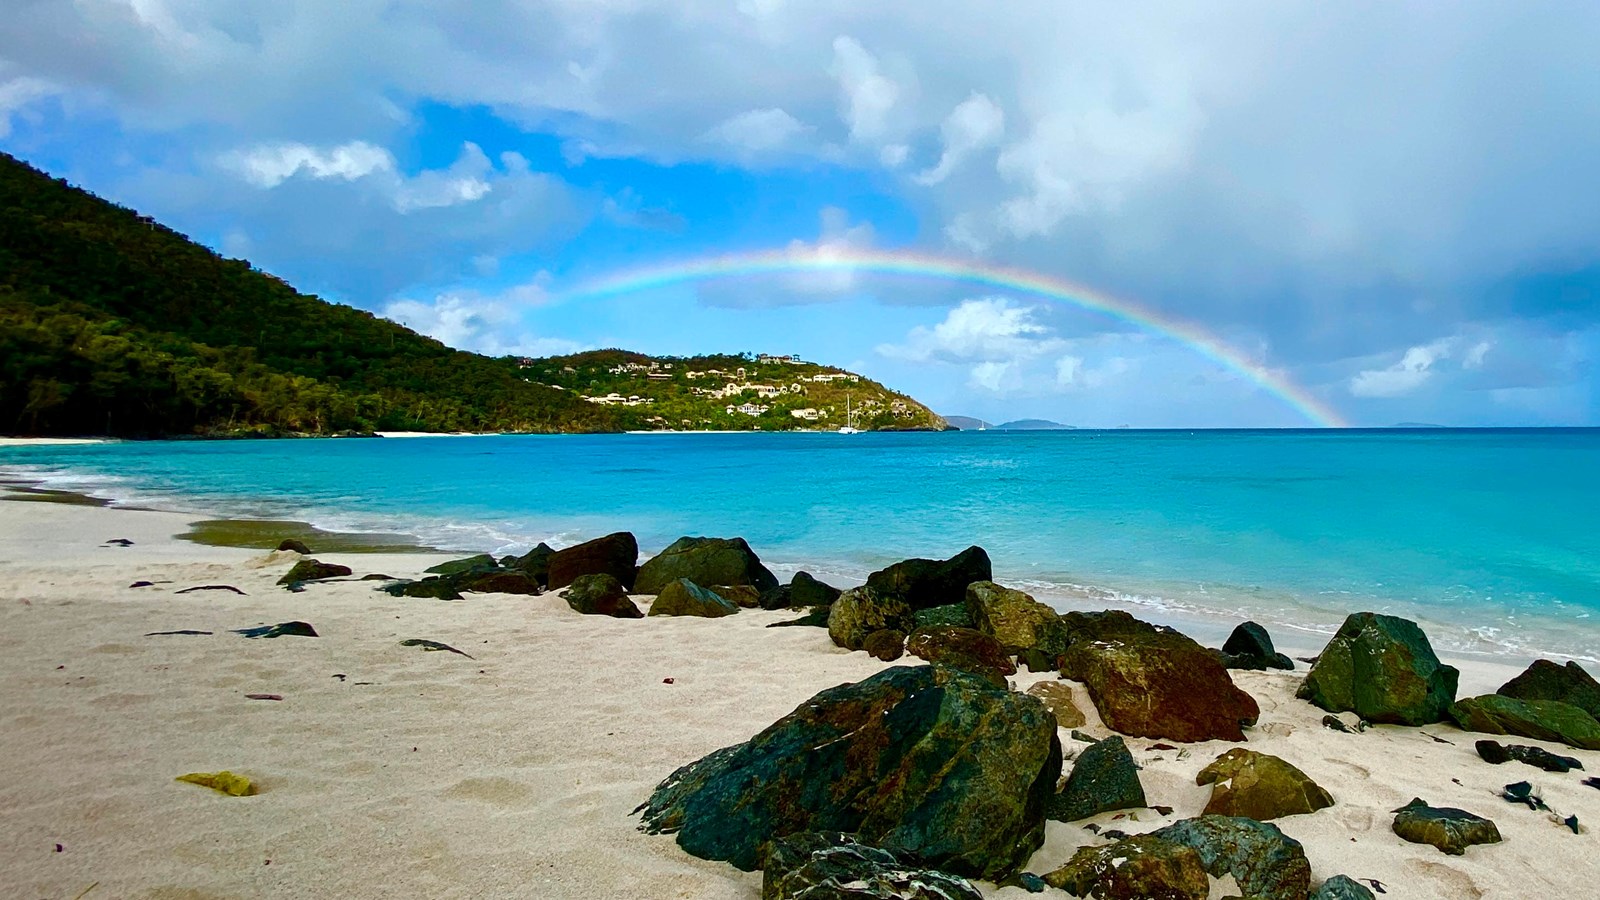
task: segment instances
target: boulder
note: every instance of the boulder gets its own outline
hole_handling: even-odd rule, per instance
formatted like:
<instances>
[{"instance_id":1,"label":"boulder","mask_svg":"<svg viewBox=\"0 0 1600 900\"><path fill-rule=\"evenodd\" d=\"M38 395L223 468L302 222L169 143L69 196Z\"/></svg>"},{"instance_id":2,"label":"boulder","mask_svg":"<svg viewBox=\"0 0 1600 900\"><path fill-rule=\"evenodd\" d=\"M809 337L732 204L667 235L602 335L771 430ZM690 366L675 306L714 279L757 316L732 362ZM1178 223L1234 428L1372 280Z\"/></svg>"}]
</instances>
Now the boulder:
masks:
<instances>
[{"instance_id":1,"label":"boulder","mask_svg":"<svg viewBox=\"0 0 1600 900\"><path fill-rule=\"evenodd\" d=\"M541 586L548 587L550 560L556 551L542 542L520 557L516 557L504 565L508 568L513 568L524 572L539 582Z\"/></svg>"},{"instance_id":2,"label":"boulder","mask_svg":"<svg viewBox=\"0 0 1600 900\"><path fill-rule=\"evenodd\" d=\"M461 595L450 579L434 576L417 581L404 581L387 584L379 589L394 596L445 600L450 601L463 599Z\"/></svg>"},{"instance_id":3,"label":"boulder","mask_svg":"<svg viewBox=\"0 0 1600 900\"><path fill-rule=\"evenodd\" d=\"M857 833L862 841L898 853L909 853L922 864L959 875L995 880L1018 870L1044 841L1044 810L1060 772L1061 750L1053 720L1037 699L995 689L981 678L941 666L891 667L865 680L824 690L745 743L718 750L668 776L642 807L644 831L673 834L685 851L702 859L725 860L746 871L760 863L759 849L770 839L807 830Z\"/></svg>"},{"instance_id":4,"label":"boulder","mask_svg":"<svg viewBox=\"0 0 1600 900\"><path fill-rule=\"evenodd\" d=\"M719 596L741 608L758 608L761 595L755 588L749 585L714 585L707 588Z\"/></svg>"},{"instance_id":5,"label":"boulder","mask_svg":"<svg viewBox=\"0 0 1600 900\"><path fill-rule=\"evenodd\" d=\"M982 900L982 894L966 879L919 867L889 851L862 843L854 834L807 832L776 838L764 850L761 900L967 900Z\"/></svg>"},{"instance_id":6,"label":"boulder","mask_svg":"<svg viewBox=\"0 0 1600 900\"><path fill-rule=\"evenodd\" d=\"M917 628L926 628L944 626L972 628L974 624L971 614L964 602L959 604L950 604L914 611L914 618Z\"/></svg>"},{"instance_id":7,"label":"boulder","mask_svg":"<svg viewBox=\"0 0 1600 900\"><path fill-rule=\"evenodd\" d=\"M554 588L569 586L577 576L589 574L610 574L627 588L633 589L638 555L637 541L630 532L618 532L557 551L549 556L547 571L547 587Z\"/></svg>"},{"instance_id":8,"label":"boulder","mask_svg":"<svg viewBox=\"0 0 1600 900\"><path fill-rule=\"evenodd\" d=\"M1349 615L1308 673L1296 696L1330 712L1353 711L1370 722L1417 726L1442 721L1454 699L1459 673L1455 668L1440 663L1423 632L1415 623L1402 618L1363 611Z\"/></svg>"},{"instance_id":9,"label":"boulder","mask_svg":"<svg viewBox=\"0 0 1600 900\"><path fill-rule=\"evenodd\" d=\"M1039 682L1029 687L1025 693L1041 700L1057 720L1058 727L1072 729L1083 726L1086 722L1086 716L1076 705L1071 688L1066 684L1057 682Z\"/></svg>"},{"instance_id":10,"label":"boulder","mask_svg":"<svg viewBox=\"0 0 1600 900\"><path fill-rule=\"evenodd\" d=\"M828 628L831 607L815 607L799 618L768 624L768 628L780 627L801 626Z\"/></svg>"},{"instance_id":11,"label":"boulder","mask_svg":"<svg viewBox=\"0 0 1600 900\"><path fill-rule=\"evenodd\" d=\"M1003 587L990 581L979 581L967 585L964 601L975 628L995 638L1013 654L1035 649L1052 660L1067 650L1066 633L1059 616L1051 607L1039 602L1024 592Z\"/></svg>"},{"instance_id":12,"label":"boulder","mask_svg":"<svg viewBox=\"0 0 1600 900\"><path fill-rule=\"evenodd\" d=\"M1392 829L1398 836L1409 842L1429 844L1450 855L1463 855L1469 845L1499 843L1502 839L1493 821L1456 808L1433 808L1420 799L1414 800L1397 810Z\"/></svg>"},{"instance_id":13,"label":"boulder","mask_svg":"<svg viewBox=\"0 0 1600 900\"><path fill-rule=\"evenodd\" d=\"M280 552L293 552L303 555L310 555L311 551L304 543L296 539L285 539L277 546L276 550Z\"/></svg>"},{"instance_id":14,"label":"boulder","mask_svg":"<svg viewBox=\"0 0 1600 900\"><path fill-rule=\"evenodd\" d=\"M1464 730L1492 734L1513 735L1561 743L1584 749L1600 750L1600 722L1579 707L1564 702L1547 700L1520 700L1496 694L1490 694L1461 700L1450 708L1450 717Z\"/></svg>"},{"instance_id":15,"label":"boulder","mask_svg":"<svg viewBox=\"0 0 1600 900\"><path fill-rule=\"evenodd\" d=\"M892 662L902 657L905 651L906 635L899 631L891 629L883 629L872 633L864 641L863 649L871 656L885 662Z\"/></svg>"},{"instance_id":16,"label":"boulder","mask_svg":"<svg viewBox=\"0 0 1600 900\"><path fill-rule=\"evenodd\" d=\"M1226 670L1211 652L1176 631L1133 620L1140 628L1119 623L1119 635L1099 640L1081 639L1073 641L1062 658L1064 675L1085 684L1106 726L1124 734L1180 741L1245 740L1241 726L1254 723L1260 715L1256 700L1233 684Z\"/></svg>"},{"instance_id":17,"label":"boulder","mask_svg":"<svg viewBox=\"0 0 1600 900\"><path fill-rule=\"evenodd\" d=\"M884 597L901 600L914 610L964 602L967 585L979 581L992 580L992 568L987 554L981 547L973 546L945 561L915 558L902 561L869 575L865 585Z\"/></svg>"},{"instance_id":18,"label":"boulder","mask_svg":"<svg viewBox=\"0 0 1600 900\"><path fill-rule=\"evenodd\" d=\"M1163 626L1156 626L1138 619L1125 611L1117 610L1106 610L1095 612L1070 612L1062 614L1059 618L1068 646L1085 642L1105 642L1173 631Z\"/></svg>"},{"instance_id":19,"label":"boulder","mask_svg":"<svg viewBox=\"0 0 1600 900\"><path fill-rule=\"evenodd\" d=\"M645 615L628 596L626 589L612 576L603 574L579 576L565 592L564 599L572 609L582 614L603 615L619 618L641 618Z\"/></svg>"},{"instance_id":20,"label":"boulder","mask_svg":"<svg viewBox=\"0 0 1600 900\"><path fill-rule=\"evenodd\" d=\"M661 587L649 611L648 616L693 616L715 618L734 614L739 611L739 607L709 590L702 587L687 579L680 578Z\"/></svg>"},{"instance_id":21,"label":"boulder","mask_svg":"<svg viewBox=\"0 0 1600 900\"><path fill-rule=\"evenodd\" d=\"M1492 740L1480 740L1475 743L1475 748L1479 756L1487 762L1497 765L1512 761L1517 761L1550 772L1562 773L1575 769L1583 769L1581 762L1576 758L1561 756L1539 747L1528 745L1502 745Z\"/></svg>"},{"instance_id":22,"label":"boulder","mask_svg":"<svg viewBox=\"0 0 1600 900\"><path fill-rule=\"evenodd\" d=\"M1540 659L1531 664L1529 668L1499 688L1497 694L1521 700L1536 700L1559 701L1576 706L1600 720L1600 684L1574 661L1561 666L1549 660Z\"/></svg>"},{"instance_id":23,"label":"boulder","mask_svg":"<svg viewBox=\"0 0 1600 900\"><path fill-rule=\"evenodd\" d=\"M1080 897L1092 896L1101 900L1205 900L1209 895L1209 878L1198 854L1191 848L1147 835L1136 835L1108 845L1080 847L1067 864L1045 875L1045 883Z\"/></svg>"},{"instance_id":24,"label":"boulder","mask_svg":"<svg viewBox=\"0 0 1600 900\"><path fill-rule=\"evenodd\" d=\"M535 596L540 595L542 591L537 581L526 573L515 570L496 569L488 571L470 571L454 576L446 576L459 590L477 593L496 593Z\"/></svg>"},{"instance_id":25,"label":"boulder","mask_svg":"<svg viewBox=\"0 0 1600 900\"><path fill-rule=\"evenodd\" d=\"M471 557L449 561L424 569L425 573L447 576L459 575L470 572L494 570L499 568L499 562L489 554L481 554Z\"/></svg>"},{"instance_id":26,"label":"boulder","mask_svg":"<svg viewBox=\"0 0 1600 900\"><path fill-rule=\"evenodd\" d=\"M1340 874L1327 879L1310 896L1307 900L1375 900L1374 894L1365 886L1347 876Z\"/></svg>"},{"instance_id":27,"label":"boulder","mask_svg":"<svg viewBox=\"0 0 1600 900\"><path fill-rule=\"evenodd\" d=\"M844 591L830 607L827 622L830 636L836 645L852 650L862 650L867 636L876 631L889 629L906 633L913 629L914 621L910 607L903 600L882 596L870 587L859 587Z\"/></svg>"},{"instance_id":28,"label":"boulder","mask_svg":"<svg viewBox=\"0 0 1600 900\"><path fill-rule=\"evenodd\" d=\"M759 593L778 587L778 580L762 563L743 538L682 537L640 566L633 589L639 593L658 594L668 583L681 579L686 579L700 585L750 585Z\"/></svg>"},{"instance_id":29,"label":"boulder","mask_svg":"<svg viewBox=\"0 0 1600 900\"><path fill-rule=\"evenodd\" d=\"M789 606L795 608L804 607L829 606L841 595L841 590L818 580L805 571L799 571L793 577L789 585Z\"/></svg>"},{"instance_id":30,"label":"boulder","mask_svg":"<svg viewBox=\"0 0 1600 900\"><path fill-rule=\"evenodd\" d=\"M1252 621L1247 621L1236 627L1222 647L1223 661L1225 666L1232 669L1263 670L1269 668L1294 670L1294 663L1286 655L1276 651L1269 634L1263 627Z\"/></svg>"},{"instance_id":31,"label":"boulder","mask_svg":"<svg viewBox=\"0 0 1600 900\"><path fill-rule=\"evenodd\" d=\"M1204 810L1205 814L1244 817L1264 821L1292 815L1305 814L1333 805L1334 801L1330 794L1293 765L1277 757L1240 748L1227 751L1200 771L1196 778L1196 785L1214 784L1212 795Z\"/></svg>"},{"instance_id":32,"label":"boulder","mask_svg":"<svg viewBox=\"0 0 1600 900\"><path fill-rule=\"evenodd\" d=\"M1309 894L1310 868L1302 844L1286 835L1275 825L1241 817L1205 815L1197 818L1183 820L1152 832L1152 836L1191 848L1196 851L1206 872L1215 877L1232 874L1242 895L1263 900L1302 900Z\"/></svg>"},{"instance_id":33,"label":"boulder","mask_svg":"<svg viewBox=\"0 0 1600 900\"><path fill-rule=\"evenodd\" d=\"M906 648L909 653L928 662L950 666L986 679L998 688L1005 689L1007 685L1006 677L1016 673L1016 667L1002 645L992 637L974 629L954 627L937 627L929 629L920 629L912 633Z\"/></svg>"},{"instance_id":34,"label":"boulder","mask_svg":"<svg viewBox=\"0 0 1600 900\"><path fill-rule=\"evenodd\" d=\"M1090 746L1080 753L1061 791L1053 799L1046 812L1047 818L1064 822L1078 821L1105 811L1144 808L1147 802L1138 774L1139 769L1121 736L1112 736Z\"/></svg>"},{"instance_id":35,"label":"boulder","mask_svg":"<svg viewBox=\"0 0 1600 900\"><path fill-rule=\"evenodd\" d=\"M278 585L291 586L302 582L337 577L351 576L352 571L349 567L337 564L324 563L313 559L305 559L299 561L283 576L277 581Z\"/></svg>"}]
</instances>

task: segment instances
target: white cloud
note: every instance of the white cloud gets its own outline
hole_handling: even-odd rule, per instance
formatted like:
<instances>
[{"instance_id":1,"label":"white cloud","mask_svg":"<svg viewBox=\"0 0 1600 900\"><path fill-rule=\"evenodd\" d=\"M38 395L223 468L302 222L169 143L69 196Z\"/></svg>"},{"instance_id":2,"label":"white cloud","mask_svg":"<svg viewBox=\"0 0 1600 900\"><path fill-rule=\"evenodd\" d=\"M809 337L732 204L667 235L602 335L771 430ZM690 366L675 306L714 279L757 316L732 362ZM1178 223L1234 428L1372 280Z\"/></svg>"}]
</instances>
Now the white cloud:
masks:
<instances>
[{"instance_id":1,"label":"white cloud","mask_svg":"<svg viewBox=\"0 0 1600 900\"><path fill-rule=\"evenodd\" d=\"M902 91L900 85L882 73L878 59L853 37L841 36L833 41L834 58L831 73L839 83L841 116L849 128L850 138L858 143L879 144L889 137L889 118L901 97Z\"/></svg>"},{"instance_id":2,"label":"white cloud","mask_svg":"<svg viewBox=\"0 0 1600 900\"><path fill-rule=\"evenodd\" d=\"M811 129L784 110L774 107L745 111L722 122L706 132L706 139L725 144L740 151L756 153L783 149L798 137Z\"/></svg>"},{"instance_id":3,"label":"white cloud","mask_svg":"<svg viewBox=\"0 0 1600 900\"><path fill-rule=\"evenodd\" d=\"M970 154L999 142L1004 132L1004 112L992 99L975 91L971 96L956 107L945 120L941 127L944 148L938 164L933 168L916 176L915 180L927 187L943 182Z\"/></svg>"},{"instance_id":4,"label":"white cloud","mask_svg":"<svg viewBox=\"0 0 1600 900\"><path fill-rule=\"evenodd\" d=\"M1008 362L987 361L974 366L970 372L969 385L996 393L1003 393L1013 380L1012 376L1016 364Z\"/></svg>"},{"instance_id":5,"label":"white cloud","mask_svg":"<svg viewBox=\"0 0 1600 900\"><path fill-rule=\"evenodd\" d=\"M338 179L352 181L378 173L392 173L395 168L394 158L387 150L364 141L353 141L325 149L292 142L258 146L225 154L218 160L223 167L235 172L257 188L273 188L302 172L314 179Z\"/></svg>"},{"instance_id":6,"label":"white cloud","mask_svg":"<svg viewBox=\"0 0 1600 900\"><path fill-rule=\"evenodd\" d=\"M1482 368L1487 354L1493 348L1493 343L1489 341L1481 341L1470 348L1463 357L1462 364L1463 369L1476 370Z\"/></svg>"},{"instance_id":7,"label":"white cloud","mask_svg":"<svg viewBox=\"0 0 1600 900\"><path fill-rule=\"evenodd\" d=\"M1132 370L1133 366L1129 359L1119 356L1113 356L1098 366L1086 366L1082 357L1068 355L1057 359L1055 366L1055 386L1063 390L1076 390L1100 388Z\"/></svg>"},{"instance_id":8,"label":"white cloud","mask_svg":"<svg viewBox=\"0 0 1600 900\"><path fill-rule=\"evenodd\" d=\"M1457 342L1451 337L1425 345L1410 347L1398 362L1386 368L1361 371L1350 380L1349 389L1352 394L1359 397L1380 398L1396 397L1413 392L1434 377L1434 364L1450 356Z\"/></svg>"},{"instance_id":9,"label":"white cloud","mask_svg":"<svg viewBox=\"0 0 1600 900\"><path fill-rule=\"evenodd\" d=\"M25 113L28 107L37 101L58 93L58 89L49 82L43 79L25 76L4 78L4 68L0 68L0 140L10 136L14 117Z\"/></svg>"},{"instance_id":10,"label":"white cloud","mask_svg":"<svg viewBox=\"0 0 1600 900\"><path fill-rule=\"evenodd\" d=\"M496 356L513 355L546 356L576 352L586 348L580 343L563 339L534 336L523 325L523 310L543 304L549 299L544 287L545 277L532 282L512 287L498 294L487 295L472 291L456 291L439 294L431 301L401 299L388 303L381 312L385 317L456 348Z\"/></svg>"},{"instance_id":11,"label":"white cloud","mask_svg":"<svg viewBox=\"0 0 1600 900\"><path fill-rule=\"evenodd\" d=\"M881 344L876 351L886 357L908 361L978 361L991 363L1012 362L1037 356L1059 346L1059 342L1050 337L1050 329L1033 321L1036 308L1016 305L1003 298L967 299L949 311L944 319L930 328L921 326L912 329L902 344ZM991 368L984 371L992 375L1000 370Z\"/></svg>"}]
</instances>

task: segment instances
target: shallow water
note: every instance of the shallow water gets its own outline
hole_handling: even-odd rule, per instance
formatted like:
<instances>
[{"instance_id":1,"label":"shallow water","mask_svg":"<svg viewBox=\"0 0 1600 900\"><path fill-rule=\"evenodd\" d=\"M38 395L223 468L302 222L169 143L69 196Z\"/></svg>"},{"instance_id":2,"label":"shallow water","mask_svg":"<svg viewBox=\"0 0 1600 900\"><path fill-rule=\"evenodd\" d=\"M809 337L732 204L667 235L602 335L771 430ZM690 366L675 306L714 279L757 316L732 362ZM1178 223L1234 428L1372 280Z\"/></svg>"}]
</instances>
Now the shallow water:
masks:
<instances>
[{"instance_id":1,"label":"shallow water","mask_svg":"<svg viewBox=\"0 0 1600 900\"><path fill-rule=\"evenodd\" d=\"M684 534L742 535L778 570L802 567L843 584L905 556L946 556L976 542L990 551L998 580L1025 587L1062 607L1109 604L1142 608L1153 617L1221 623L1249 617L1310 635L1330 632L1348 610L1373 609L1421 618L1440 648L1524 656L1542 652L1594 660L1600 649L1600 528L1600 430L1269 431L1083 431L1046 433L633 435L133 443L0 448L0 468L131 504L312 522L323 529L409 533L434 546L512 553L543 539L560 546L620 528L634 531L649 552Z\"/></svg>"}]
</instances>

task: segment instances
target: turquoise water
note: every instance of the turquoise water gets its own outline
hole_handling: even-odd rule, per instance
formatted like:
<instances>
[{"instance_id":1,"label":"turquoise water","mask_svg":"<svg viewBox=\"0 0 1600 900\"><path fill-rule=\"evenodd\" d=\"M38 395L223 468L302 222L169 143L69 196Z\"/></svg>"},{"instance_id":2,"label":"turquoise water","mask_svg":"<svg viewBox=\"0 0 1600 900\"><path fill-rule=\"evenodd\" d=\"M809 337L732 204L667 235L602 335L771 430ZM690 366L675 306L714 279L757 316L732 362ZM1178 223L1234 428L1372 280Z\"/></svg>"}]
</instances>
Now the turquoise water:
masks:
<instances>
[{"instance_id":1,"label":"turquoise water","mask_svg":"<svg viewBox=\"0 0 1600 900\"><path fill-rule=\"evenodd\" d=\"M1331 630L1348 610L1375 609L1422 618L1437 644L1450 649L1524 655L1543 651L1593 660L1600 649L1600 526L1600 430L1266 431L1084 431L1051 433L632 435L146 443L0 448L0 467L129 503L219 513L304 519L326 528L409 532L439 547L512 553L543 539L560 546L620 528L634 531L648 552L683 534L743 535L780 574L801 566L843 584L905 556L946 556L976 542L990 551L998 580L1025 587L1062 608L1115 605L1143 610L1153 618L1227 624L1245 615L1306 636Z\"/></svg>"}]
</instances>

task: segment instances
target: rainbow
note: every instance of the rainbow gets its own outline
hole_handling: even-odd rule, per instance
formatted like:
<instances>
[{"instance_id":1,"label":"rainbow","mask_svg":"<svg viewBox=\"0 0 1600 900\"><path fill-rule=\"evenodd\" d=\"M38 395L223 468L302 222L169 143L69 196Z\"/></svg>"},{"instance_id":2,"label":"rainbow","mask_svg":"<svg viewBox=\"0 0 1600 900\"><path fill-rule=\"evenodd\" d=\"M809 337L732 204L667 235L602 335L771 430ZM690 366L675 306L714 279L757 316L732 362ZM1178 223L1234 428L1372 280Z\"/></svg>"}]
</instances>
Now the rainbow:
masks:
<instances>
[{"instance_id":1,"label":"rainbow","mask_svg":"<svg viewBox=\"0 0 1600 900\"><path fill-rule=\"evenodd\" d=\"M940 257L903 250L887 251L826 246L818 248L769 250L710 257L624 271L591 281L559 295L564 299L590 299L619 296L676 285L759 275L813 272L860 272L878 275L931 279L1015 292L1095 312L1176 341L1246 379L1290 407L1315 426L1331 428L1349 427L1341 415L1297 384L1251 360L1199 326L1151 310L1082 285L1032 271L974 261Z\"/></svg>"}]
</instances>

